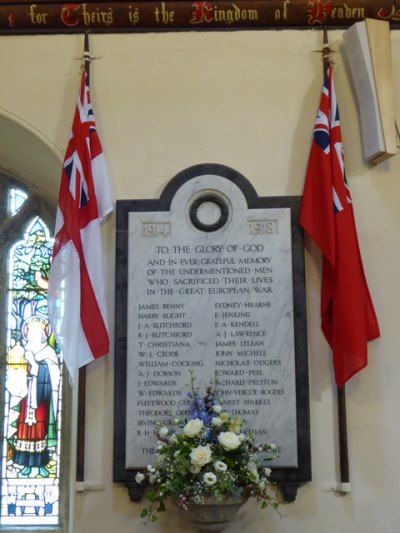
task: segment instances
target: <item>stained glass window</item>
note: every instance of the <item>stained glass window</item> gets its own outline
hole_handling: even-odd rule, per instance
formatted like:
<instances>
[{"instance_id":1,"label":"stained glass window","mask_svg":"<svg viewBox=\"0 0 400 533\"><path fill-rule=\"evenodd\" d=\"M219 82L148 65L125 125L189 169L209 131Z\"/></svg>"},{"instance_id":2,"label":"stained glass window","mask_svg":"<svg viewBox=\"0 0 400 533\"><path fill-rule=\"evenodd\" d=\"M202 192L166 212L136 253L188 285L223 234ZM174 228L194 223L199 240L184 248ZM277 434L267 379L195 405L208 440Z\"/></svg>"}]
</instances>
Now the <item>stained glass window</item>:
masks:
<instances>
[{"instance_id":1,"label":"stained glass window","mask_svg":"<svg viewBox=\"0 0 400 533\"><path fill-rule=\"evenodd\" d=\"M9 191L8 207L11 215L15 215L19 210L27 198L27 194L23 191L19 189L15 188L10 188Z\"/></svg>"},{"instance_id":2,"label":"stained glass window","mask_svg":"<svg viewBox=\"0 0 400 533\"><path fill-rule=\"evenodd\" d=\"M7 268L5 283L4 300L0 299L0 304L4 307L5 313L0 313L0 317L5 317L4 345L5 357L2 365L5 370L3 386L3 430L1 484L1 507L0 526L58 526L60 522L61 415L62 399L62 360L48 319L47 300L47 289L52 243L47 225L39 215L31 216L27 208L27 216L18 239L11 239L9 243L0 243ZM10 218L22 213L22 207L29 199L29 195L17 188L11 186L8 190L7 213Z\"/></svg>"}]
</instances>

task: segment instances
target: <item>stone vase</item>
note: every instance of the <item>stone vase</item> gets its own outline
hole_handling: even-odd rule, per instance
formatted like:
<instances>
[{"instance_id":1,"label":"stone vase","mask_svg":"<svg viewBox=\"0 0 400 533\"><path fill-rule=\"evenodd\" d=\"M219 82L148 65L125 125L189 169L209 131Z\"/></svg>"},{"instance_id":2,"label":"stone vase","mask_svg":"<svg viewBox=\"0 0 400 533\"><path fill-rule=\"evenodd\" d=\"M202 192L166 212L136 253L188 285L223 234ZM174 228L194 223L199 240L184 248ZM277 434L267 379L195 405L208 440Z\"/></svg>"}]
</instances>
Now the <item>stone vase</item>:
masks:
<instances>
[{"instance_id":1,"label":"stone vase","mask_svg":"<svg viewBox=\"0 0 400 533\"><path fill-rule=\"evenodd\" d=\"M221 502L212 497L204 497L204 503L199 504L193 503L188 503L188 509L185 510L178 506L180 517L186 523L195 531L199 533L218 533L223 531L236 516L242 505L247 501L248 497L227 497Z\"/></svg>"}]
</instances>

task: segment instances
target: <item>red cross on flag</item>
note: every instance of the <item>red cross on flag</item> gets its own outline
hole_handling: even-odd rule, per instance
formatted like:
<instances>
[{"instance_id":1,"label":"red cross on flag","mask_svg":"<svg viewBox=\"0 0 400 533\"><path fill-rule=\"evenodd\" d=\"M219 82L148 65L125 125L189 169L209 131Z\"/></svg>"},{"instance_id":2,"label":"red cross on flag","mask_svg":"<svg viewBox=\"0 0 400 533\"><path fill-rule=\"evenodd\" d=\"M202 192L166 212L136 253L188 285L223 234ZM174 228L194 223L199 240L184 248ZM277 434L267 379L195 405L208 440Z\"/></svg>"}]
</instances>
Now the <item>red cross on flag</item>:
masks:
<instances>
[{"instance_id":1,"label":"red cross on flag","mask_svg":"<svg viewBox=\"0 0 400 533\"><path fill-rule=\"evenodd\" d=\"M50 272L48 292L49 318L69 372L72 385L76 382L78 369L93 360L107 354L109 350L109 343L102 263L102 251L100 229L101 220L113 209L109 187L106 165L97 131L90 99L89 87L85 70L83 70L81 85L73 122L71 135L64 159L59 196L52 261Z\"/></svg>"}]
</instances>

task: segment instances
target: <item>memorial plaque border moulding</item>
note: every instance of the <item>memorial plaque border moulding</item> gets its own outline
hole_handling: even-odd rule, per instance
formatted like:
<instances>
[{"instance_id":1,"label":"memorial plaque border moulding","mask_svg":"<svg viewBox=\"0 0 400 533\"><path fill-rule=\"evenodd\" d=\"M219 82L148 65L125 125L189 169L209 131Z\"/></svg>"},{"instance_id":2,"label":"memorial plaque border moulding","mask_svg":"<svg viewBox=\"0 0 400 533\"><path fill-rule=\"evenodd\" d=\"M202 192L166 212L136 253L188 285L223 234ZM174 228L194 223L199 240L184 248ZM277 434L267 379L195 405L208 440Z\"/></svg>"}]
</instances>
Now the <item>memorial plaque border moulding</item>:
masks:
<instances>
[{"instance_id":1,"label":"memorial plaque border moulding","mask_svg":"<svg viewBox=\"0 0 400 533\"><path fill-rule=\"evenodd\" d=\"M304 254L303 233L298 223L300 196L259 197L248 179L233 169L220 164L201 164L186 168L169 181L159 199L137 200L118 200L116 206L117 217L116 230L115 317L115 360L113 481L126 484L132 501L140 501L143 495L144 487L136 483L134 478L139 469L126 468L126 431L127 397L126 377L127 373L128 299L128 222L129 212L169 211L171 202L177 190L187 181L205 175L214 175L229 180L239 187L247 202L248 209L275 208L289 208L291 216L292 259L294 327L297 438L298 466L294 467L273 469L272 478L279 486L284 499L289 502L295 500L298 487L311 479L311 456L308 373Z\"/></svg>"}]
</instances>

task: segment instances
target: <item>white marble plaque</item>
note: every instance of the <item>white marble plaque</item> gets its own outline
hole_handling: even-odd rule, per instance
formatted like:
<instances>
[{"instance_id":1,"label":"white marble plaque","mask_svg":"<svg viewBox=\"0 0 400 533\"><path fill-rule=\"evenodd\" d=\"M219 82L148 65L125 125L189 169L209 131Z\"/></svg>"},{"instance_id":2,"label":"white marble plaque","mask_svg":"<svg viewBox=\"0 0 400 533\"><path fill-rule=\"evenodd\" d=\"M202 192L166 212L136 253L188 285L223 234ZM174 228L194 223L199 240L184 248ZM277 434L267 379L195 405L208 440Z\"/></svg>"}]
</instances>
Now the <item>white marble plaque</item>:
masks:
<instances>
[{"instance_id":1,"label":"white marble plaque","mask_svg":"<svg viewBox=\"0 0 400 533\"><path fill-rule=\"evenodd\" d=\"M244 194L234 183L220 177L208 175L189 180L180 187L173 198L170 211L129 212L127 377L126 468L141 468L153 460L155 437L155 421L168 422L175 416L185 416L188 400L189 369L194 369L197 383L203 391L217 370L220 384L219 388L227 410L247 421L247 429L255 432L257 442L275 442L279 455L271 466L287 468L297 466L297 439L291 230L290 208L248 209Z\"/></svg>"}]
</instances>

